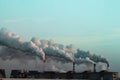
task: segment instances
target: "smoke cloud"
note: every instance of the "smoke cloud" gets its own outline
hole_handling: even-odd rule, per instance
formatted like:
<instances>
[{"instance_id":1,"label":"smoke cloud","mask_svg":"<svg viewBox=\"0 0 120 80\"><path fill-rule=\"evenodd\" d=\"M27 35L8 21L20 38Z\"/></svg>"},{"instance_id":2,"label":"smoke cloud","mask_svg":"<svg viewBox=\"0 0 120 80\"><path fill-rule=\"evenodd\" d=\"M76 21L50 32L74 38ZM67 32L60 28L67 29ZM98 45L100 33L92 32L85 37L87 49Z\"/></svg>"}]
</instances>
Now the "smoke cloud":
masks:
<instances>
[{"instance_id":1,"label":"smoke cloud","mask_svg":"<svg viewBox=\"0 0 120 80\"><path fill-rule=\"evenodd\" d=\"M69 62L74 62L73 55L72 57L73 52L72 54L73 49L72 47L71 49L72 45L65 47L63 47L65 46L61 44L57 44L51 41L45 40L41 40L38 38L34 38L36 37L33 38L30 40L40 48L43 49L44 52L46 56L46 59L48 57L52 57L52 60L54 57L54 59L59 61L60 59L60 61Z\"/></svg>"},{"instance_id":2,"label":"smoke cloud","mask_svg":"<svg viewBox=\"0 0 120 80\"><path fill-rule=\"evenodd\" d=\"M86 60L92 63L96 63L100 62L107 63L105 64L109 65L108 60L105 58L99 55L99 56L95 54L93 54L88 51L87 52L79 49L77 49L77 51L74 55L75 59L79 59L84 58L85 59L86 57Z\"/></svg>"},{"instance_id":3,"label":"smoke cloud","mask_svg":"<svg viewBox=\"0 0 120 80\"><path fill-rule=\"evenodd\" d=\"M20 64L17 63L19 62L23 64L27 64L30 63L29 65L34 63L35 62L31 63L31 60L36 61L40 64L39 65L37 69L40 68L45 68L46 65L47 67L46 71L47 70L51 68L53 71L53 69L62 71L67 70L69 70L69 68L68 68L71 63L74 62L79 65L84 64L86 64L88 66L92 64L97 64L95 63L102 62L108 64L108 63L107 59L98 55L92 54L89 51L87 52L79 49L78 48L76 52L73 46L74 45L69 45L65 46L61 44L54 43L53 41L49 40L44 40L34 37L29 41L27 41L18 35L11 32L4 28L1 28L0 33L0 55L1 61L0 63L5 62L8 60L10 61L9 64L13 64L14 62L13 60L18 60L18 62L15 62L16 66L18 64L20 68ZM61 69L61 64L64 66L64 69L65 70ZM52 63L51 67L48 66L50 66L49 62ZM63 65L67 65L68 67L66 67ZM30 69L34 67L29 68ZM38 59L39 57L39 61ZM22 65L21 67L23 67ZM45 62L47 63L44 63Z\"/></svg>"},{"instance_id":4,"label":"smoke cloud","mask_svg":"<svg viewBox=\"0 0 120 80\"><path fill-rule=\"evenodd\" d=\"M0 44L7 47L14 49L19 50L23 52L30 52L31 54L35 54L41 58L41 59L45 60L45 55L41 48L40 48L37 46L31 41L27 42L22 38L18 35L10 32L6 29L4 28L3 27L0 31Z\"/></svg>"}]
</instances>

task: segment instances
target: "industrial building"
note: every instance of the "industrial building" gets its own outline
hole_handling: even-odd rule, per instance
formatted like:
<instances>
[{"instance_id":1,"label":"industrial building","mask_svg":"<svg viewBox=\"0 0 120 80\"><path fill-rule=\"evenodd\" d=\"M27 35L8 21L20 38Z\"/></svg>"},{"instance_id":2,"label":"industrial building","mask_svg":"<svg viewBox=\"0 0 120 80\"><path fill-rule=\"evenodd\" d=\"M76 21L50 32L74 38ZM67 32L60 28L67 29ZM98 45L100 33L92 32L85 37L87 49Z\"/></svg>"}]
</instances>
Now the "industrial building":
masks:
<instances>
[{"instance_id":1,"label":"industrial building","mask_svg":"<svg viewBox=\"0 0 120 80\"><path fill-rule=\"evenodd\" d=\"M87 80L118 80L118 72L112 72L104 71L96 72L95 68L95 64L94 66L94 70L93 72L87 71L81 72L83 73L77 72L75 72L75 64L73 64L73 70L71 71L66 72L66 74L64 71L64 73L53 71L48 71L42 72L36 71L32 71L18 70L12 70L11 73L10 78L14 79L12 78L19 79L24 79L22 78L27 79L25 78L30 79L78 79L82 80L80 79ZM0 72L0 76L1 80L3 79L1 78L6 78L5 74L5 70L1 69Z\"/></svg>"},{"instance_id":2,"label":"industrial building","mask_svg":"<svg viewBox=\"0 0 120 80\"><path fill-rule=\"evenodd\" d=\"M118 73L116 72L108 72L104 71L98 72L90 72L86 71L81 73L78 73L70 71L66 73L53 72L53 71L42 72L34 71L22 72L19 70L12 70L11 77L9 78L29 78L44 79L81 79L96 80L118 80Z\"/></svg>"}]
</instances>

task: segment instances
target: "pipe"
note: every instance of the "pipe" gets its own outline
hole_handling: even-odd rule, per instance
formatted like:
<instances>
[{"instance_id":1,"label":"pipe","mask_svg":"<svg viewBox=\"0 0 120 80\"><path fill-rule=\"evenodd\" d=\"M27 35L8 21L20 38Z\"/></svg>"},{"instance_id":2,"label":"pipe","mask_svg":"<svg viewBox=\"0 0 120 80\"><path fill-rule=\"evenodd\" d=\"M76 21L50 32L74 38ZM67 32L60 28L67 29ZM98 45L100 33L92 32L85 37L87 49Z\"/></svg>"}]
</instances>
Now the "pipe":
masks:
<instances>
[{"instance_id":1,"label":"pipe","mask_svg":"<svg viewBox=\"0 0 120 80\"><path fill-rule=\"evenodd\" d=\"M109 72L110 65L109 67L109 63L107 63L107 69Z\"/></svg>"},{"instance_id":2,"label":"pipe","mask_svg":"<svg viewBox=\"0 0 120 80\"><path fill-rule=\"evenodd\" d=\"M75 71L75 62L73 62L73 74Z\"/></svg>"},{"instance_id":3,"label":"pipe","mask_svg":"<svg viewBox=\"0 0 120 80\"><path fill-rule=\"evenodd\" d=\"M96 64L94 64L94 72L96 72Z\"/></svg>"}]
</instances>

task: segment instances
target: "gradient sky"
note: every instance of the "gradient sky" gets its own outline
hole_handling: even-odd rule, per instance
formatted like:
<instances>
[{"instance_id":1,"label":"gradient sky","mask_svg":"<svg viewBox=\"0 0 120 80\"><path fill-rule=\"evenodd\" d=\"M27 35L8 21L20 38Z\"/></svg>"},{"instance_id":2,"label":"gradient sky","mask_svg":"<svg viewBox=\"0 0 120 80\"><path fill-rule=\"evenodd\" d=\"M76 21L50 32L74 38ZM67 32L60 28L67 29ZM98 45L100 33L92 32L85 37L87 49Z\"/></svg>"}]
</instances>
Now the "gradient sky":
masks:
<instances>
[{"instance_id":1,"label":"gradient sky","mask_svg":"<svg viewBox=\"0 0 120 80\"><path fill-rule=\"evenodd\" d=\"M57 43L61 43L65 45L68 44L74 44L75 48L79 48L85 50L85 51L89 50L94 53L102 55L109 59L112 71L118 71L120 72L119 66L120 46L120 0L0 0L0 27L4 27L13 32L19 34L25 38L29 40L32 36L38 37L42 39L51 39L55 42Z\"/></svg>"}]
</instances>

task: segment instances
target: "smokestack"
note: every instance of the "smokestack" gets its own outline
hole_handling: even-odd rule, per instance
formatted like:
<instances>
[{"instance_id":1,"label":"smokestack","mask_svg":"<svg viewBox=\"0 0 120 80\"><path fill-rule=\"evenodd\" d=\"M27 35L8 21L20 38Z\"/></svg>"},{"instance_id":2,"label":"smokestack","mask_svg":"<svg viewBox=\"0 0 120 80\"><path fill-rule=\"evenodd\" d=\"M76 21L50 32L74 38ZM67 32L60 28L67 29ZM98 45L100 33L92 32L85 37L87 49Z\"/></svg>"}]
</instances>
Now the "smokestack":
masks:
<instances>
[{"instance_id":1,"label":"smokestack","mask_svg":"<svg viewBox=\"0 0 120 80\"><path fill-rule=\"evenodd\" d=\"M109 72L109 63L107 63L107 69Z\"/></svg>"},{"instance_id":2,"label":"smokestack","mask_svg":"<svg viewBox=\"0 0 120 80\"><path fill-rule=\"evenodd\" d=\"M75 62L73 62L73 74L75 71Z\"/></svg>"},{"instance_id":3,"label":"smokestack","mask_svg":"<svg viewBox=\"0 0 120 80\"><path fill-rule=\"evenodd\" d=\"M94 72L96 72L96 64L94 64Z\"/></svg>"}]
</instances>

